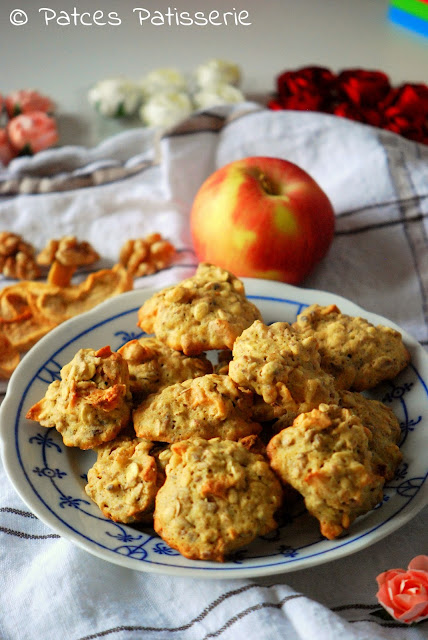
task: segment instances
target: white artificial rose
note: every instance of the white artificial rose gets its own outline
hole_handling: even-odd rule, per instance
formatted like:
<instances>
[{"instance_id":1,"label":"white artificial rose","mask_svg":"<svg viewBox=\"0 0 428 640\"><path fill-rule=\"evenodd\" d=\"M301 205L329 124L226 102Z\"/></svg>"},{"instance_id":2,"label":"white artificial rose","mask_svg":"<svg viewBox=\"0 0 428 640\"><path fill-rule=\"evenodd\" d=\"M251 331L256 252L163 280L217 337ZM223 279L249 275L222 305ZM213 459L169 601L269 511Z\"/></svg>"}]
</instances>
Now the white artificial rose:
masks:
<instances>
[{"instance_id":1,"label":"white artificial rose","mask_svg":"<svg viewBox=\"0 0 428 640\"><path fill-rule=\"evenodd\" d=\"M183 74L174 68L159 68L151 71L142 78L140 85L145 96L148 97L161 91L186 91L187 86L187 82Z\"/></svg>"},{"instance_id":2,"label":"white artificial rose","mask_svg":"<svg viewBox=\"0 0 428 640\"><path fill-rule=\"evenodd\" d=\"M103 115L109 117L128 117L134 115L141 104L142 98L141 89L135 84L124 78L109 78L100 81L93 86L88 93L88 101L93 106Z\"/></svg>"},{"instance_id":3,"label":"white artificial rose","mask_svg":"<svg viewBox=\"0 0 428 640\"><path fill-rule=\"evenodd\" d=\"M140 110L140 116L142 120L146 125L151 126L168 127L173 125L190 115L194 109L190 96L183 92L165 91L154 95L143 104Z\"/></svg>"},{"instance_id":4,"label":"white artificial rose","mask_svg":"<svg viewBox=\"0 0 428 640\"><path fill-rule=\"evenodd\" d=\"M245 96L237 87L227 84L222 83L206 87L194 95L194 101L197 109L202 109L221 104L237 103L245 100Z\"/></svg>"},{"instance_id":5,"label":"white artificial rose","mask_svg":"<svg viewBox=\"0 0 428 640\"><path fill-rule=\"evenodd\" d=\"M241 72L240 68L237 64L221 59L211 59L197 67L195 71L195 81L198 86L202 88L215 84L225 84L237 86L241 83Z\"/></svg>"}]
</instances>

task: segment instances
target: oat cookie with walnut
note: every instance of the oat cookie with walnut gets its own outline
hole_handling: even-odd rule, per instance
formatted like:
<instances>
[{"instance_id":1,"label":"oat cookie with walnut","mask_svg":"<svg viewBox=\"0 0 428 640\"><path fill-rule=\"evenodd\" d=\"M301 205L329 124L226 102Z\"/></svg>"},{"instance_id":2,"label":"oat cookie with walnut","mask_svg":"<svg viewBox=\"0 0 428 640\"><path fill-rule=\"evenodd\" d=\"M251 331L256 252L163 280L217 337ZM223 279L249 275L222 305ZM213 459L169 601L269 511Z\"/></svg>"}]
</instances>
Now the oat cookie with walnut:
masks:
<instances>
[{"instance_id":1,"label":"oat cookie with walnut","mask_svg":"<svg viewBox=\"0 0 428 640\"><path fill-rule=\"evenodd\" d=\"M384 477L387 481L393 478L396 470L402 459L402 454L398 446L401 435L401 431L399 421L391 409L382 402L365 397L360 393L343 390L339 393L340 397L339 403L341 407L347 409L361 420L362 424L371 431L370 448L373 454L373 463L378 474Z\"/></svg>"},{"instance_id":2,"label":"oat cookie with walnut","mask_svg":"<svg viewBox=\"0 0 428 640\"><path fill-rule=\"evenodd\" d=\"M262 455L248 451L242 443L216 439L196 439L183 441L172 445L173 454L167 467L167 479L157 495L154 518L154 527L157 533L172 547L188 558L206 560L223 561L228 554L276 528L275 513L281 505L282 491L279 481Z\"/></svg>"},{"instance_id":3,"label":"oat cookie with walnut","mask_svg":"<svg viewBox=\"0 0 428 640\"><path fill-rule=\"evenodd\" d=\"M231 273L213 265L201 263L194 276L158 292L143 304L138 313L138 325L148 334L154 333L158 339L174 349L182 351L187 355L197 355L207 350L222 349L231 349L236 338L256 319L262 318L260 312L254 304L247 300L243 283Z\"/></svg>"},{"instance_id":4,"label":"oat cookie with walnut","mask_svg":"<svg viewBox=\"0 0 428 640\"><path fill-rule=\"evenodd\" d=\"M252 393L240 388L226 375L208 374L169 386L159 393L150 395L133 412L134 426L137 436L155 441L161 441L170 443L189 438L199 437L209 439L217 436L225 439L236 440L247 435L260 433L261 426L251 420Z\"/></svg>"},{"instance_id":5,"label":"oat cookie with walnut","mask_svg":"<svg viewBox=\"0 0 428 640\"><path fill-rule=\"evenodd\" d=\"M131 392L141 399L150 394L158 392L170 385L207 374L212 372L213 368L211 363L204 354L191 357L172 349L153 337L143 337L128 342L118 350L128 363Z\"/></svg>"},{"instance_id":6,"label":"oat cookie with walnut","mask_svg":"<svg viewBox=\"0 0 428 640\"><path fill-rule=\"evenodd\" d=\"M321 369L316 340L311 337L302 339L287 322L278 322L268 326L259 321L255 321L252 326L244 331L236 341L233 348L233 358L229 365L229 375L237 384L250 389L260 396L257 403L257 415L264 415L269 419L281 415L288 416L291 422L298 413L308 411L322 403L335 403L338 398L333 378ZM272 411L263 410L262 401L272 407Z\"/></svg>"},{"instance_id":7,"label":"oat cookie with walnut","mask_svg":"<svg viewBox=\"0 0 428 640\"><path fill-rule=\"evenodd\" d=\"M401 334L392 328L381 325L375 326L363 318L342 314L336 305L320 306L315 304L310 306L298 316L293 328L305 337L315 337L318 342L321 359L321 366L336 379L337 388L361 391L372 388L381 382L393 378L409 364L410 354L403 343Z\"/></svg>"},{"instance_id":8,"label":"oat cookie with walnut","mask_svg":"<svg viewBox=\"0 0 428 640\"><path fill-rule=\"evenodd\" d=\"M158 471L155 457L150 454L153 447L153 442L129 436L120 436L97 448L97 459L94 465L87 471L88 482L85 488L86 493L98 506L104 515L116 522L127 523L143 521L153 512L155 499L159 486Z\"/></svg>"},{"instance_id":9,"label":"oat cookie with walnut","mask_svg":"<svg viewBox=\"0 0 428 640\"><path fill-rule=\"evenodd\" d=\"M71 361L60 370L61 380L56 380L50 384L44 397L28 410L26 417L48 428L55 427L62 436L65 445L89 450L115 438L128 423L131 415L131 395L129 387L129 376L127 364L121 355L111 351L108 345L97 351L90 349L80 349Z\"/></svg>"},{"instance_id":10,"label":"oat cookie with walnut","mask_svg":"<svg viewBox=\"0 0 428 640\"><path fill-rule=\"evenodd\" d=\"M334 539L350 526L356 518L372 509L382 500L383 494L384 477L378 475L375 471L370 443L372 436L370 430L364 427L360 419L349 411L338 406L321 404L319 408L299 415L290 427L284 429L270 440L267 447L267 454L270 459L272 467L284 483L288 483L304 497L306 509L319 520L321 533L329 539Z\"/></svg>"}]
</instances>

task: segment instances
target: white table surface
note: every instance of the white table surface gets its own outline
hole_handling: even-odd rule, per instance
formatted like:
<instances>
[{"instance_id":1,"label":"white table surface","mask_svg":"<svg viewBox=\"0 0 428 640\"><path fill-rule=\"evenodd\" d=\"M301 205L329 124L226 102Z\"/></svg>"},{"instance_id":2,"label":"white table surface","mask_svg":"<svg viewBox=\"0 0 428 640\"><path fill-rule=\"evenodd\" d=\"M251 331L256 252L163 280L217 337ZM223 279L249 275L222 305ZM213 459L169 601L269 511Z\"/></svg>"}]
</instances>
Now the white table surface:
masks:
<instances>
[{"instance_id":1,"label":"white table surface","mask_svg":"<svg viewBox=\"0 0 428 640\"><path fill-rule=\"evenodd\" d=\"M57 103L62 144L75 143L91 146L124 127L116 122L102 119L94 113L87 103L87 90L99 79L120 73L136 80L155 67L174 66L189 74L196 65L212 57L234 60L241 66L244 76L243 89L247 94L262 94L273 90L276 75L284 70L312 64L327 66L336 71L351 67L359 67L384 70L394 85L403 82L428 82L428 39L391 23L387 18L388 0L244 0L205 2L194 0L180 0L173 3L168 0L76 0L72 3L65 0L2 0L0 8L0 47L2 62L0 76L0 92L5 93L15 88L33 87L51 96ZM194 15L195 11L215 9L221 12L229 10L248 11L250 26L154 26L146 21L141 27L135 7L166 13L169 6ZM71 12L75 6L78 12L115 11L122 22L116 26L77 25L59 26L54 19L45 24L45 15L64 16L63 11ZM9 15L16 9L25 9L29 22L20 26L12 26ZM39 11L42 7L50 8L51 12Z\"/></svg>"}]
</instances>

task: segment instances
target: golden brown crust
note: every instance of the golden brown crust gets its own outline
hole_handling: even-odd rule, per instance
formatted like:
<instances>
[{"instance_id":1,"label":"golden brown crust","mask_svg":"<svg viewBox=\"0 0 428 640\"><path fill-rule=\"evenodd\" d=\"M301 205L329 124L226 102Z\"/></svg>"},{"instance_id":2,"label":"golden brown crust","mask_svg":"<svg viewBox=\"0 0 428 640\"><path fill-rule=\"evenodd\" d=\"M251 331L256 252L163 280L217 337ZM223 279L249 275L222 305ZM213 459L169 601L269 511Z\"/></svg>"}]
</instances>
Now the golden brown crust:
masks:
<instances>
[{"instance_id":1,"label":"golden brown crust","mask_svg":"<svg viewBox=\"0 0 428 640\"><path fill-rule=\"evenodd\" d=\"M172 348L183 352L187 355L197 355L207 350L220 349L231 349L236 338L256 319L261 317L259 310L246 299L244 287L240 280L225 270L204 263L199 266L195 275L174 286L164 289L153 296L142 305L138 315L138 325L147 333L154 333L157 338Z\"/></svg>"},{"instance_id":2,"label":"golden brown crust","mask_svg":"<svg viewBox=\"0 0 428 640\"><path fill-rule=\"evenodd\" d=\"M272 438L267 447L267 452L272 466L284 483L288 483L303 495L308 511L319 520L322 534L330 539L337 537L350 526L356 517L372 509L381 501L384 478L375 473L370 445L371 434L358 417L336 405L320 405L319 409L298 416L291 427L284 429Z\"/></svg>"},{"instance_id":3,"label":"golden brown crust","mask_svg":"<svg viewBox=\"0 0 428 640\"><path fill-rule=\"evenodd\" d=\"M117 351L127 360L129 371L131 392L142 398L150 394L158 392L170 385L213 372L212 365L203 353L198 357L186 356L180 352L172 349L153 337L144 337L128 342Z\"/></svg>"},{"instance_id":4,"label":"golden brown crust","mask_svg":"<svg viewBox=\"0 0 428 640\"><path fill-rule=\"evenodd\" d=\"M228 554L277 527L274 515L281 503L282 495L280 484L262 456L247 450L241 443L215 439L209 440L197 439L180 442L172 445L173 454L167 468L167 479L157 495L154 519L154 528L168 544L188 558L206 560L223 561Z\"/></svg>"},{"instance_id":5,"label":"golden brown crust","mask_svg":"<svg viewBox=\"0 0 428 640\"><path fill-rule=\"evenodd\" d=\"M288 323L280 322L267 326L257 320L236 340L233 350L233 359L229 366L229 375L238 384L249 388L261 397L263 401L269 405L275 405L269 413L265 407L265 416L289 415L291 421L299 413L310 410L322 403L331 403L338 400L333 378L322 370L316 342L314 338L301 338ZM264 409L260 399L257 408L260 412Z\"/></svg>"},{"instance_id":6,"label":"golden brown crust","mask_svg":"<svg viewBox=\"0 0 428 640\"><path fill-rule=\"evenodd\" d=\"M315 337L318 342L322 367L335 378L337 388L361 391L374 387L384 380L392 379L407 366L410 360L410 355L404 344L400 333L392 328L380 325L374 326L365 319L342 314L336 305L332 305L323 307L315 304L309 307L298 316L293 328L305 337Z\"/></svg>"},{"instance_id":7,"label":"golden brown crust","mask_svg":"<svg viewBox=\"0 0 428 640\"><path fill-rule=\"evenodd\" d=\"M229 377L215 374L208 374L203 376L172 385L157 394L153 394L143 401L133 413L134 428L138 436L152 440L172 443L184 439L197 437L206 438L220 437L224 439L236 440L247 435L260 433L261 426L251 420L252 393L239 388Z\"/></svg>"},{"instance_id":8,"label":"golden brown crust","mask_svg":"<svg viewBox=\"0 0 428 640\"><path fill-rule=\"evenodd\" d=\"M131 415L131 395L129 389L129 376L126 362L119 354L112 352L108 346L96 351L89 349L80 349L71 361L61 369L61 379L51 383L44 397L28 411L26 417L37 422L46 427L55 427L62 436L65 446L74 446L84 449L92 449L115 438L128 423Z\"/></svg>"}]
</instances>

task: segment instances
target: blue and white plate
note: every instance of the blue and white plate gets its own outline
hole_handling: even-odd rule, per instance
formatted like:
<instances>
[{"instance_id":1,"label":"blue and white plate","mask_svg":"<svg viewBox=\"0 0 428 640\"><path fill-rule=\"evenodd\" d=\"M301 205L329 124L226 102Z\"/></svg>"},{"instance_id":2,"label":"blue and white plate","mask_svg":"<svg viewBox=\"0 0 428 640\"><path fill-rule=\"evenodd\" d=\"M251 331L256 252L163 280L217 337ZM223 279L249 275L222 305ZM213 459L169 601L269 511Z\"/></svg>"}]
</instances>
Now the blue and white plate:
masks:
<instances>
[{"instance_id":1,"label":"blue and white plate","mask_svg":"<svg viewBox=\"0 0 428 640\"><path fill-rule=\"evenodd\" d=\"M398 378L377 388L370 396L381 400L393 409L401 423L403 460L394 479L386 487L382 504L355 522L346 536L332 541L321 538L316 521L300 509L276 531L241 549L225 563L188 560L173 550L150 529L140 529L115 523L105 518L85 493L86 475L95 458L94 453L64 446L60 435L53 429L46 429L25 418L27 410L44 395L49 383L58 378L61 367L70 361L79 348L100 348L108 344L114 350L141 334L136 324L138 308L154 291L136 290L107 301L96 308L63 324L42 339L25 357L11 378L1 410L1 438L4 463L9 477L21 497L35 514L55 531L87 551L105 560L137 570L209 578L245 578L287 572L327 562L361 550L393 532L411 519L428 501L428 458L428 356L411 335L401 332L411 355L411 364ZM265 322L284 321L292 322L304 307L313 303L324 305L336 303L342 312L367 318L370 322L398 327L384 318L365 311L341 297L323 292L298 288L275 282L246 279L247 295L261 310Z\"/></svg>"}]
</instances>

